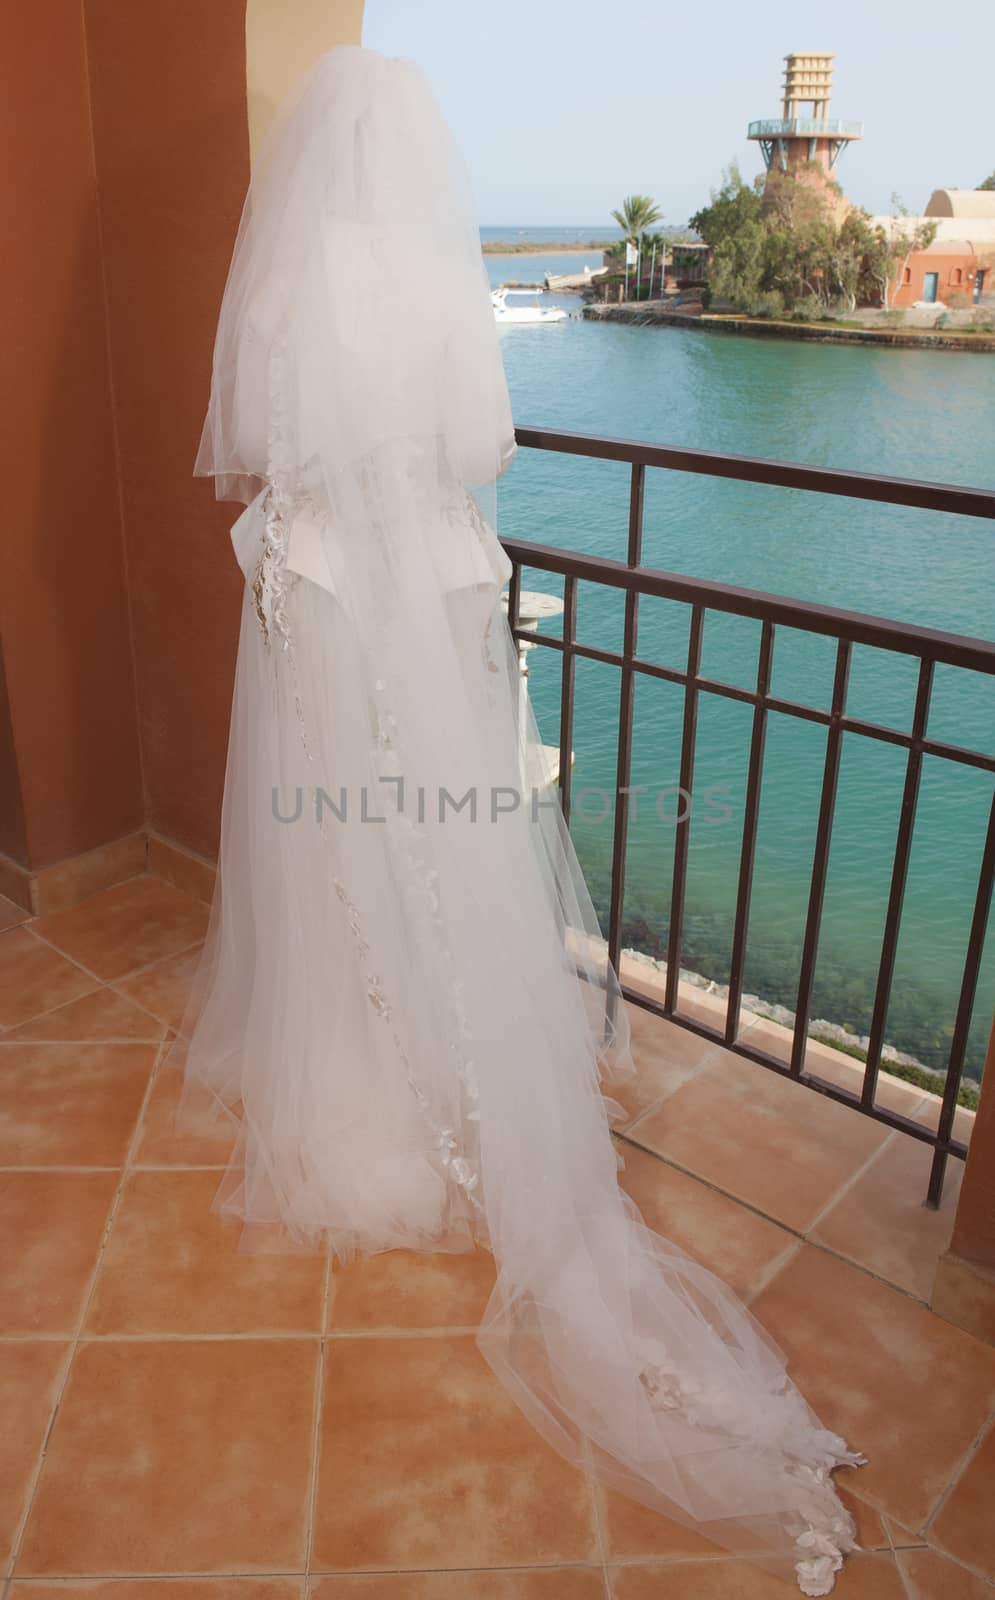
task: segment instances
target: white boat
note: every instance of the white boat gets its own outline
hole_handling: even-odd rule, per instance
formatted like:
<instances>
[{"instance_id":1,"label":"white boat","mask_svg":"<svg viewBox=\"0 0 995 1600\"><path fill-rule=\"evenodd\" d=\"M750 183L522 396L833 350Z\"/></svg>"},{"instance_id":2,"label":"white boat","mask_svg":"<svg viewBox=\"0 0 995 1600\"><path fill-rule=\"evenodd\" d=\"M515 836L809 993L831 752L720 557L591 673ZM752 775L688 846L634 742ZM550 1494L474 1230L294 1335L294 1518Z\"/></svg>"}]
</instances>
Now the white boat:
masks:
<instances>
[{"instance_id":1,"label":"white boat","mask_svg":"<svg viewBox=\"0 0 995 1600\"><path fill-rule=\"evenodd\" d=\"M545 307L538 304L509 306L506 302L510 295L526 295L537 296L543 291L536 289L527 290L500 288L491 292L491 300L494 311L495 322L499 323L534 324L566 320L568 314L562 307Z\"/></svg>"},{"instance_id":2,"label":"white boat","mask_svg":"<svg viewBox=\"0 0 995 1600\"><path fill-rule=\"evenodd\" d=\"M605 267L592 268L586 263L580 273L559 275L544 273L545 289L555 292L568 292L582 290L590 285L594 280L607 275L609 269Z\"/></svg>"}]
</instances>

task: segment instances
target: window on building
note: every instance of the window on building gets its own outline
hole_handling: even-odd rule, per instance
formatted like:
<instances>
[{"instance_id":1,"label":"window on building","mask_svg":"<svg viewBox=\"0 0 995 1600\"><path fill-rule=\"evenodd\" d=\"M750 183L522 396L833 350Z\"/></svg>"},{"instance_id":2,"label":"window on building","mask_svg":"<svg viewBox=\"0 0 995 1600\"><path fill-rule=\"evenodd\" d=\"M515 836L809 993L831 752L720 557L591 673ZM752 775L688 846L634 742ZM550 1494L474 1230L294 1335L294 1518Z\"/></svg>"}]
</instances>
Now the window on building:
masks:
<instances>
[{"instance_id":1,"label":"window on building","mask_svg":"<svg viewBox=\"0 0 995 1600\"><path fill-rule=\"evenodd\" d=\"M911 269L908 267L904 268L903 281L906 285L911 283Z\"/></svg>"},{"instance_id":2,"label":"window on building","mask_svg":"<svg viewBox=\"0 0 995 1600\"><path fill-rule=\"evenodd\" d=\"M950 281L952 285L960 285L963 280L963 273L961 268L957 267L952 269Z\"/></svg>"}]
</instances>

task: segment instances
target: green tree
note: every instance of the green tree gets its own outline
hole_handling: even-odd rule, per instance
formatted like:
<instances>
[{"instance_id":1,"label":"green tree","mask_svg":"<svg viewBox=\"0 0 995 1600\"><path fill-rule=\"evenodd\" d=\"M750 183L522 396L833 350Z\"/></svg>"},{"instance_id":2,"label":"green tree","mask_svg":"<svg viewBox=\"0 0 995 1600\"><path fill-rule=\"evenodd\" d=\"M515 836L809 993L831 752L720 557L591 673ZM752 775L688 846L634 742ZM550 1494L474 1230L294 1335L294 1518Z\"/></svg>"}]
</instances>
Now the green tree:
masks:
<instances>
[{"instance_id":1,"label":"green tree","mask_svg":"<svg viewBox=\"0 0 995 1600\"><path fill-rule=\"evenodd\" d=\"M993 171L986 179L977 186L978 190L983 191L991 191L995 190L995 171Z\"/></svg>"},{"instance_id":2,"label":"green tree","mask_svg":"<svg viewBox=\"0 0 995 1600\"><path fill-rule=\"evenodd\" d=\"M936 225L909 218L896 197L894 218L889 231L875 224L864 211L852 207L840 221L828 203L824 185L777 171L749 186L734 165L724 173L721 189L712 192L711 203L692 218L690 222L712 250L711 291L737 309L755 314L778 315L808 304L822 312L868 304L887 304L890 286L913 250L924 248L934 237Z\"/></svg>"},{"instance_id":3,"label":"green tree","mask_svg":"<svg viewBox=\"0 0 995 1600\"><path fill-rule=\"evenodd\" d=\"M711 191L711 203L690 218L690 226L704 242L714 249L723 241L735 235L745 225L759 220L762 207L762 179L751 186L744 182L737 163L733 162L723 173L723 181L720 189Z\"/></svg>"},{"instance_id":4,"label":"green tree","mask_svg":"<svg viewBox=\"0 0 995 1600\"><path fill-rule=\"evenodd\" d=\"M655 245L658 254L665 246L665 240L663 234L656 232L642 232L639 236L615 241L605 250L604 255L617 262L623 262L627 244L634 243L640 252L641 258L644 254L647 260Z\"/></svg>"},{"instance_id":5,"label":"green tree","mask_svg":"<svg viewBox=\"0 0 995 1600\"><path fill-rule=\"evenodd\" d=\"M612 210L611 215L623 232L623 243L628 242L638 246L641 235L654 224L662 220L663 215L652 198L645 195L634 195L624 198L621 209Z\"/></svg>"},{"instance_id":6,"label":"green tree","mask_svg":"<svg viewBox=\"0 0 995 1600\"><path fill-rule=\"evenodd\" d=\"M711 191L711 202L690 218L690 226L710 248L712 257L711 278L712 293L743 307L760 299L765 271L766 232L762 218L762 199L759 184L750 185L745 182L736 163L732 163L724 172L720 189Z\"/></svg>"}]
</instances>

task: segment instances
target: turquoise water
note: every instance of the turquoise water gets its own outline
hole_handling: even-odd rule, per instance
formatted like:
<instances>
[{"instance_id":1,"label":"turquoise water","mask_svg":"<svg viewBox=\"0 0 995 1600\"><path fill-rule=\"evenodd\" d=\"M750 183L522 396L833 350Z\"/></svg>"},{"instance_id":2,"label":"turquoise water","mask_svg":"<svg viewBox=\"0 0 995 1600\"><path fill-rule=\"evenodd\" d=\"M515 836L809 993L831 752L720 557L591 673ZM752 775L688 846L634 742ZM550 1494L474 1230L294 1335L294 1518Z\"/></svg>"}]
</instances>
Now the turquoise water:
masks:
<instances>
[{"instance_id":1,"label":"turquoise water","mask_svg":"<svg viewBox=\"0 0 995 1600\"><path fill-rule=\"evenodd\" d=\"M502 330L502 348L517 422L995 488L995 361L981 355L847 348L572 321ZM644 555L646 565L988 638L995 636L995 526L983 521L670 473L647 474ZM886 1038L940 1068L949 1042L992 787L990 775L926 759ZM904 751L846 736L812 1015L868 1028L904 774ZM790 717L770 716L745 982L747 991L793 1005L825 748L825 732ZM728 967L751 719L750 708L705 696L700 707L684 962L721 981ZM501 533L625 559L628 468L523 449L499 486ZM656 812L657 796L678 784L682 697L677 687L644 679L637 683L632 783L648 787L629 826L625 941L659 953L666 937L674 827ZM599 912L607 906L619 682L616 668L577 663L573 836ZM942 668L937 671L930 735L995 750L995 680ZM860 648L855 654L848 708L853 714L908 729L917 675L906 658ZM832 686L833 646L814 636L780 630L775 648L774 693L825 706ZM707 615L702 670L743 686L755 681L759 625ZM688 612L682 605L642 602L639 653L669 665L684 665ZM578 633L586 643L618 649L622 634L622 599L581 586ZM558 741L559 664L552 652L530 653L531 691L545 739ZM596 255L485 257L492 282L597 264ZM995 1001L995 937L990 935L972 1032L970 1070L979 1073ZM524 587L562 593L556 582L526 569ZM673 793L660 803L671 818L677 801Z\"/></svg>"}]
</instances>

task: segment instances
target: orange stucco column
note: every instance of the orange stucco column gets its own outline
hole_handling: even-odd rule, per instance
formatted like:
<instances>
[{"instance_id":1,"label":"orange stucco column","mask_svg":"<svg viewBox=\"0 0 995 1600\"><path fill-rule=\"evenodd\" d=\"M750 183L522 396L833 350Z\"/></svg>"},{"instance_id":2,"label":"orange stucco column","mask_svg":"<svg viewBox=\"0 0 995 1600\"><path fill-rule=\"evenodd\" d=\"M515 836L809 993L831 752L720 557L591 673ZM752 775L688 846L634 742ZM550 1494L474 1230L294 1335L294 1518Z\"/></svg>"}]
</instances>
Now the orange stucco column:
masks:
<instances>
[{"instance_id":1,"label":"orange stucco column","mask_svg":"<svg viewBox=\"0 0 995 1600\"><path fill-rule=\"evenodd\" d=\"M143 807L100 227L84 15L78 0L52 0L51 5L10 7L5 15L0 143L5 213L0 292L5 310L4 381L0 386L5 457L3 516L0 520L0 869L6 893L35 871L127 834L141 824Z\"/></svg>"},{"instance_id":2,"label":"orange stucco column","mask_svg":"<svg viewBox=\"0 0 995 1600\"><path fill-rule=\"evenodd\" d=\"M146 823L154 831L211 858L217 848L242 584L228 535L241 507L215 500L212 483L191 475L208 397L216 320L250 171L250 135L316 57L337 42L359 43L362 0L172 0L168 6L121 5L119 0L86 0L96 161L100 185L113 383L118 427L122 505L127 556Z\"/></svg>"},{"instance_id":3,"label":"orange stucco column","mask_svg":"<svg viewBox=\"0 0 995 1600\"><path fill-rule=\"evenodd\" d=\"M361 41L362 0L174 0L166 7L113 0L52 0L51 6L15 8L8 22L0 126L7 248L0 266L0 292L10 314L2 401L8 467L0 542L0 890L18 896L45 869L150 829L210 857L216 853L242 583L227 536L239 508L215 502L212 485L191 475L208 395L216 319L250 170L250 152L295 81L328 47Z\"/></svg>"},{"instance_id":4,"label":"orange stucco column","mask_svg":"<svg viewBox=\"0 0 995 1600\"><path fill-rule=\"evenodd\" d=\"M993 1021L978 1109L970 1143L949 1251L939 1262L932 1301L933 1310L995 1344L995 1025Z\"/></svg>"},{"instance_id":5,"label":"orange stucco column","mask_svg":"<svg viewBox=\"0 0 995 1600\"><path fill-rule=\"evenodd\" d=\"M144 792L145 824L207 855L216 847L241 588L227 535L238 509L216 503L210 483L191 476L209 390L214 329L249 172L245 68L245 0L172 0L168 6L121 5L118 0L86 0L94 145L98 175L110 346Z\"/></svg>"},{"instance_id":6,"label":"orange stucco column","mask_svg":"<svg viewBox=\"0 0 995 1600\"><path fill-rule=\"evenodd\" d=\"M995 1022L993 1027L986 1058L979 1105L973 1130L950 1248L962 1258L995 1270Z\"/></svg>"}]
</instances>

